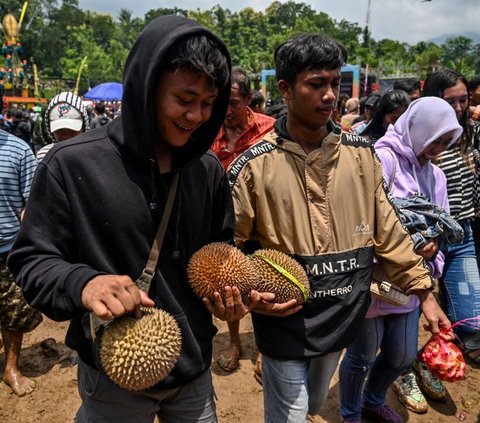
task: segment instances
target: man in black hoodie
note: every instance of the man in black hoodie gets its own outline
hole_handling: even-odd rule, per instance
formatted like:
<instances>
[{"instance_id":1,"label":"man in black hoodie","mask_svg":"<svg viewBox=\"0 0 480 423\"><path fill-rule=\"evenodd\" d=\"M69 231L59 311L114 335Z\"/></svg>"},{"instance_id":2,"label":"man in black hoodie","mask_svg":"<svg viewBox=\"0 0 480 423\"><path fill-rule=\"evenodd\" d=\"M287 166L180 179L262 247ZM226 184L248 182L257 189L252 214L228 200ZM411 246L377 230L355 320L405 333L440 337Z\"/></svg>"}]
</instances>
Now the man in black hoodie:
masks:
<instances>
[{"instance_id":1,"label":"man in black hoodie","mask_svg":"<svg viewBox=\"0 0 480 423\"><path fill-rule=\"evenodd\" d=\"M152 422L156 414L162 422L216 422L210 367L212 352L212 340L216 331L211 314L228 321L240 319L258 303L261 295L252 290L250 306L245 306L236 287L228 288L212 302L197 298L188 284L186 266L192 254L206 244L215 241L231 241L233 234L233 216L230 190L224 171L215 156L208 150L225 118L230 92L230 61L227 49L216 36L193 21L181 17L165 16L151 22L140 35L129 54L124 71L124 92L122 102L122 115L101 130L88 132L55 146L48 157L39 164L23 224L9 259L9 265L28 302L54 320L71 320L65 343L79 353L78 381L82 404L77 414L77 422ZM174 370L152 389L134 393L119 388L98 369L92 351L92 338L88 327L90 311L104 321L131 312L141 305L162 308L174 316L182 331L182 351ZM173 176L180 173L179 187L156 269L148 294L138 289L134 282L143 272L166 202L167 195Z\"/></svg>"}]
</instances>

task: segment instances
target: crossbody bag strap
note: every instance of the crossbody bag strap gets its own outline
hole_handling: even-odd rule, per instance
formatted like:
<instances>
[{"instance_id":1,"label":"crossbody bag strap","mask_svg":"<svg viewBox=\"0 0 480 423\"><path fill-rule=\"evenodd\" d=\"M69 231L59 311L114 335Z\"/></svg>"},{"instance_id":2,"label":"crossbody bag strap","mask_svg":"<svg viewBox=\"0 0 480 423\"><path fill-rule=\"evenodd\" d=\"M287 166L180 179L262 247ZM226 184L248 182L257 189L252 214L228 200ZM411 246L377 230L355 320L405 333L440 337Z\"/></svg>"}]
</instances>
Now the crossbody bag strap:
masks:
<instances>
[{"instance_id":1,"label":"crossbody bag strap","mask_svg":"<svg viewBox=\"0 0 480 423\"><path fill-rule=\"evenodd\" d=\"M164 239L173 207L178 186L179 176L179 171L174 176L169 191L166 204L159 227L157 231L156 236L152 244L151 250L145 268L142 272L141 276L135 282L138 288L148 293L151 282L153 278Z\"/></svg>"},{"instance_id":2,"label":"crossbody bag strap","mask_svg":"<svg viewBox=\"0 0 480 423\"><path fill-rule=\"evenodd\" d=\"M148 293L152 279L153 279L160 252L166 232L168 224L175 200L175 199L178 188L179 177L180 175L178 171L173 177L164 211L154 240L151 249L145 268L139 278L135 282L136 286L143 291ZM93 341L96 338L95 333L99 327L108 323L112 320L105 322L93 313L90 313L90 330Z\"/></svg>"}]
</instances>

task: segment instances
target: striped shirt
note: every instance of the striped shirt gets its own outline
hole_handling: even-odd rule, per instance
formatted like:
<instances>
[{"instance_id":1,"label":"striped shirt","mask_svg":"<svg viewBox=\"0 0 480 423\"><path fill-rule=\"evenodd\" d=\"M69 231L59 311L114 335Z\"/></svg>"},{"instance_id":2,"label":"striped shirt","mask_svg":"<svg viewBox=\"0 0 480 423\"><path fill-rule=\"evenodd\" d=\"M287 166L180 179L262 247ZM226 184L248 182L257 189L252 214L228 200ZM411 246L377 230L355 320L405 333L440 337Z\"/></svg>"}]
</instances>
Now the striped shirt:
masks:
<instances>
[{"instance_id":1,"label":"striped shirt","mask_svg":"<svg viewBox=\"0 0 480 423\"><path fill-rule=\"evenodd\" d=\"M56 143L52 143L48 144L43 147L37 152L36 157L37 162L40 163L46 155L55 144Z\"/></svg>"},{"instance_id":2,"label":"striped shirt","mask_svg":"<svg viewBox=\"0 0 480 423\"><path fill-rule=\"evenodd\" d=\"M450 208L450 213L458 222L466 219L472 219L475 215L473 200L473 191L474 183L478 183L474 173L460 153L460 147L455 143L452 147L441 154L437 165L442 169L446 176L447 180L447 190ZM473 166L474 160L472 151L470 150L468 160Z\"/></svg>"},{"instance_id":3,"label":"striped shirt","mask_svg":"<svg viewBox=\"0 0 480 423\"><path fill-rule=\"evenodd\" d=\"M15 136L4 131L0 130L0 252L4 252L9 250L14 239L20 228L20 213L25 206L30 192L30 188L37 165L36 160L30 148L27 143Z\"/></svg>"}]
</instances>

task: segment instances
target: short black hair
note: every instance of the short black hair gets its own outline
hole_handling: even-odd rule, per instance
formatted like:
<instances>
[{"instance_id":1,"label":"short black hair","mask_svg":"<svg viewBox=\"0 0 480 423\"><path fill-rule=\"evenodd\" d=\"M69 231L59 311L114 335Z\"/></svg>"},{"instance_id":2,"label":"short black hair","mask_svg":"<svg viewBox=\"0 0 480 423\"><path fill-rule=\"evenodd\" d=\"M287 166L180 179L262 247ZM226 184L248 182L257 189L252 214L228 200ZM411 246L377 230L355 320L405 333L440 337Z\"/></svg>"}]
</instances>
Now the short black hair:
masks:
<instances>
[{"instance_id":1,"label":"short black hair","mask_svg":"<svg viewBox=\"0 0 480 423\"><path fill-rule=\"evenodd\" d=\"M399 89L391 89L393 90L386 91L379 99L376 104L374 113L371 121L361 133L360 135L369 135L373 140L377 140L385 134L386 130L383 126L383 121L386 114L394 112L399 107L403 106L407 108L411 101L406 91Z\"/></svg>"},{"instance_id":2,"label":"short black hair","mask_svg":"<svg viewBox=\"0 0 480 423\"><path fill-rule=\"evenodd\" d=\"M185 37L179 40L167 51L166 56L163 61L166 65L162 70L173 72L178 69L187 69L205 75L211 86L221 90L225 88L230 80L230 69L228 59L223 49L215 39L202 34L191 37Z\"/></svg>"},{"instance_id":3,"label":"short black hair","mask_svg":"<svg viewBox=\"0 0 480 423\"><path fill-rule=\"evenodd\" d=\"M271 104L267 105L265 112L266 115L273 117L276 119L285 115L287 115L288 111L288 108L286 104L282 103L273 103L275 104Z\"/></svg>"},{"instance_id":4,"label":"short black hair","mask_svg":"<svg viewBox=\"0 0 480 423\"><path fill-rule=\"evenodd\" d=\"M394 89L402 90L409 94L411 94L415 91L420 89L420 84L419 80L412 78L406 78L408 79L403 79L395 82L393 86L393 90Z\"/></svg>"},{"instance_id":5,"label":"short black hair","mask_svg":"<svg viewBox=\"0 0 480 423\"><path fill-rule=\"evenodd\" d=\"M94 108L97 113L102 114L105 112L105 104L100 102L101 103L96 103Z\"/></svg>"},{"instance_id":6,"label":"short black hair","mask_svg":"<svg viewBox=\"0 0 480 423\"><path fill-rule=\"evenodd\" d=\"M305 70L319 69L332 70L341 68L347 61L347 53L344 47L332 39L319 34L304 34L293 37L277 47L274 54L277 80L284 80L290 84L294 84L298 74Z\"/></svg>"},{"instance_id":7,"label":"short black hair","mask_svg":"<svg viewBox=\"0 0 480 423\"><path fill-rule=\"evenodd\" d=\"M470 78L468 82L468 84L470 92L474 91L479 85L480 87L480 76L475 76L471 78Z\"/></svg>"},{"instance_id":8,"label":"short black hair","mask_svg":"<svg viewBox=\"0 0 480 423\"><path fill-rule=\"evenodd\" d=\"M252 90L252 96L249 105L249 107L253 109L254 107L263 105L266 101L264 96L263 96L262 92L258 90L254 90L253 92Z\"/></svg>"},{"instance_id":9,"label":"short black hair","mask_svg":"<svg viewBox=\"0 0 480 423\"><path fill-rule=\"evenodd\" d=\"M232 69L231 84L233 88L234 83L238 86L240 93L244 99L251 93L250 83L250 79L246 73L242 68L238 66L234 66Z\"/></svg>"}]
</instances>

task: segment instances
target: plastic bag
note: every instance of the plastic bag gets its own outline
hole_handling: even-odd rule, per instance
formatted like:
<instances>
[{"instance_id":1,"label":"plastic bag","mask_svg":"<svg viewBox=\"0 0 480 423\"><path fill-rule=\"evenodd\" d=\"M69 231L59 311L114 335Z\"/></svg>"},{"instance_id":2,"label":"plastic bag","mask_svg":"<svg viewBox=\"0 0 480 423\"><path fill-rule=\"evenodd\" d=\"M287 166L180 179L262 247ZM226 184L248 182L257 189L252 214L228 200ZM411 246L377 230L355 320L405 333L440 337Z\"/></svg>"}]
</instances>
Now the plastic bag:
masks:
<instances>
[{"instance_id":1,"label":"plastic bag","mask_svg":"<svg viewBox=\"0 0 480 423\"><path fill-rule=\"evenodd\" d=\"M452 342L444 340L440 335L435 335L426 345L422 353L422 360L427 366L440 380L453 382L464 378L465 374L466 362L460 349ZM464 325L478 330L480 317L465 319L456 323L451 326L452 329L457 326ZM445 334L451 329L443 331Z\"/></svg>"},{"instance_id":2,"label":"plastic bag","mask_svg":"<svg viewBox=\"0 0 480 423\"><path fill-rule=\"evenodd\" d=\"M463 355L459 348L451 342L443 340L438 334L430 340L425 347L422 354L422 360L433 373L435 373L440 380L453 382L464 378L465 376L464 372L466 365Z\"/></svg>"}]
</instances>

